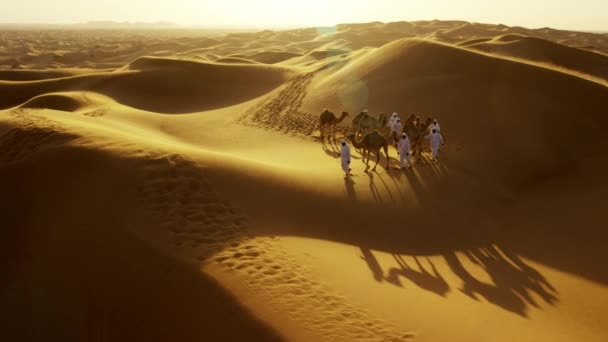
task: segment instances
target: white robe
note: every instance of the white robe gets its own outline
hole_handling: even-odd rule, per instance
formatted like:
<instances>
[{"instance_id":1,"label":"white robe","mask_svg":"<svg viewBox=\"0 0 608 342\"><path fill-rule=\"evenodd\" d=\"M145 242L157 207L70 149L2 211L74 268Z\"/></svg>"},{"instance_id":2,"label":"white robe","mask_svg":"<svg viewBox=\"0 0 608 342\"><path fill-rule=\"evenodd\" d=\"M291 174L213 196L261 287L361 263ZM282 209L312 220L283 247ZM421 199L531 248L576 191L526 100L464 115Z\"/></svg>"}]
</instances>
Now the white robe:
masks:
<instances>
[{"instance_id":1,"label":"white robe","mask_svg":"<svg viewBox=\"0 0 608 342\"><path fill-rule=\"evenodd\" d=\"M391 135L393 138L393 142L396 144L400 134L403 129L403 123L402 125L400 121L398 122L394 122L396 123L392 126L391 127Z\"/></svg>"},{"instance_id":2,"label":"white robe","mask_svg":"<svg viewBox=\"0 0 608 342\"><path fill-rule=\"evenodd\" d=\"M430 140L432 158L435 159L437 156L440 147L443 142L443 138L441 134L439 133L432 133L427 136Z\"/></svg>"},{"instance_id":3,"label":"white robe","mask_svg":"<svg viewBox=\"0 0 608 342\"><path fill-rule=\"evenodd\" d=\"M341 164L343 171L347 174L348 174L350 170L350 166L351 154L350 147L347 142L346 144L342 145L340 154L341 158Z\"/></svg>"},{"instance_id":4,"label":"white robe","mask_svg":"<svg viewBox=\"0 0 608 342\"><path fill-rule=\"evenodd\" d=\"M440 125L437 123L432 123L428 128L429 134L431 134L433 133L433 129L435 129L437 133L440 133L441 129L440 130Z\"/></svg>"},{"instance_id":5,"label":"white robe","mask_svg":"<svg viewBox=\"0 0 608 342\"><path fill-rule=\"evenodd\" d=\"M387 123L387 127L388 127L392 129L393 126L399 118L398 115L394 114L390 117L390 118Z\"/></svg>"},{"instance_id":6,"label":"white robe","mask_svg":"<svg viewBox=\"0 0 608 342\"><path fill-rule=\"evenodd\" d=\"M406 137L405 139L401 138L399 141L398 149L400 158L401 166L402 167L411 166L410 153L411 155L411 144L409 138ZM405 163L407 160L407 164Z\"/></svg>"},{"instance_id":7,"label":"white robe","mask_svg":"<svg viewBox=\"0 0 608 342\"><path fill-rule=\"evenodd\" d=\"M395 121L395 122L391 127L391 134L399 134L402 132L403 126L401 122L399 122Z\"/></svg>"}]
</instances>

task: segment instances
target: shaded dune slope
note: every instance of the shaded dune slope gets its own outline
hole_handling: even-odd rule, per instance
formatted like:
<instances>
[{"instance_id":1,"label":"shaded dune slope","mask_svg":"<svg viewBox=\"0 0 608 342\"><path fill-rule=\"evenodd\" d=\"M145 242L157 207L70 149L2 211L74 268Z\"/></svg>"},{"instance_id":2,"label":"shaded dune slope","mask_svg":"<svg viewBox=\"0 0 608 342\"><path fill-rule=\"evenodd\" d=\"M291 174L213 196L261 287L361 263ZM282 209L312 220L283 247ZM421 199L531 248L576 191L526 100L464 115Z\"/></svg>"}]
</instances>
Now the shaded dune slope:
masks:
<instances>
[{"instance_id":1,"label":"shaded dune slope","mask_svg":"<svg viewBox=\"0 0 608 342\"><path fill-rule=\"evenodd\" d=\"M82 137L49 128L0 126L2 154L0 173L5 194L0 200L0 209L5 216L0 235L8 248L2 248L2 284L0 294L4 308L1 318L12 323L0 332L2 340L35 340L51 338L67 341L102 340L129 341L135 339L162 341L177 339L185 341L216 340L242 341L252 337L264 341L276 341L284 339L251 314L217 282L201 272L196 265L180 262L150 242L150 238L159 234L158 223L147 215L141 187L151 175L175 172L174 163L178 160L166 155L138 157L67 145ZM199 192L208 197L208 188L201 188ZM148 227L139 231L132 227ZM151 206L163 205L152 201Z\"/></svg>"}]
</instances>

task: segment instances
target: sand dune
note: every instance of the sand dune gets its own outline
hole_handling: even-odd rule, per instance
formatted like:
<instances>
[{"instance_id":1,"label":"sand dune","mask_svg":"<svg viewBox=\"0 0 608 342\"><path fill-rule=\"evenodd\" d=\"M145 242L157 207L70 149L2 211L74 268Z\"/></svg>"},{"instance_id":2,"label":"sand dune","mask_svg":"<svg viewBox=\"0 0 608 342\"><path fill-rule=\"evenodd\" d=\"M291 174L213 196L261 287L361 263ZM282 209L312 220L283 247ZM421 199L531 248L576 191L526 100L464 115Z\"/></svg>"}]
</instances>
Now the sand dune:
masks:
<instances>
[{"instance_id":1,"label":"sand dune","mask_svg":"<svg viewBox=\"0 0 608 342\"><path fill-rule=\"evenodd\" d=\"M245 64L254 64L257 62L248 59L236 57L225 57L215 60L215 62L222 63L226 63Z\"/></svg>"},{"instance_id":2,"label":"sand dune","mask_svg":"<svg viewBox=\"0 0 608 342\"><path fill-rule=\"evenodd\" d=\"M590 151L596 146L600 146L605 142L599 133L591 131L604 125L605 116L602 104L607 95L605 86L554 71L490 57L446 45L417 40L402 40L389 44L354 61L339 70L332 70L330 75L312 86L318 89L305 104L305 108L340 107L354 113L365 105L373 112L391 113L395 109L405 115L412 113L429 113L450 126L456 144L468 147L459 158L491 170L497 175L504 174L509 183L527 182L527 170L535 172L533 177L543 177L543 173L576 161L581 151ZM576 141L560 138L565 131L577 137ZM547 122L551 122L551 130L544 129ZM509 138L512 132L517 132L517 138ZM509 86L517 83L516 89ZM375 93L373 89L384 89ZM491 172L487 169L480 173Z\"/></svg>"},{"instance_id":3,"label":"sand dune","mask_svg":"<svg viewBox=\"0 0 608 342\"><path fill-rule=\"evenodd\" d=\"M345 24L329 27L207 36L201 32L60 31L10 31L0 33L0 199L3 276L0 298L5 305L0 340L197 340L382 341L604 341L608 335L604 233L607 217L602 208L608 183L602 179L608 168L605 139L607 86L605 69L608 35L436 20L414 22ZM352 118L364 107L373 114L399 112L403 120L411 113L439 118L447 144L435 164L424 153L412 171L401 172L394 147L381 157L377 172L365 173L360 153L353 151L353 176L345 180L339 166L338 145L318 141L318 113L324 108L351 113L338 127L338 137L349 130ZM579 47L593 45L594 53Z\"/></svg>"},{"instance_id":4,"label":"sand dune","mask_svg":"<svg viewBox=\"0 0 608 342\"><path fill-rule=\"evenodd\" d=\"M205 52L213 52L216 56L227 57L232 54L246 51L251 55L259 52L262 56L269 51L255 51L259 49L272 51L280 47L290 53L305 54L334 40L343 40L342 48L347 46L352 50L368 47L377 47L395 40L405 38L427 38L449 43L456 43L480 37L492 38L507 34L516 34L539 38L578 48L584 47L599 52L608 53L608 35L582 32L574 32L547 28L533 29L456 21L435 21L353 24L343 24L332 27L298 29L278 32L268 30L257 32L242 33L211 37L205 36L205 31L200 32L184 30L168 31L167 35L158 35L153 31L135 31L125 34L118 30L104 31L104 39L96 40L95 36L99 31L78 31L74 30L52 31L8 31L1 33L0 40L6 48L0 51L0 68L17 68L30 69L34 68L107 67L117 67L128 63L138 57L148 55L167 56L171 53L178 55L195 55ZM17 44L18 40L12 39L13 34L17 34L24 44ZM276 64L276 58L272 57L269 61ZM142 39L147 43L142 45Z\"/></svg>"},{"instance_id":5,"label":"sand dune","mask_svg":"<svg viewBox=\"0 0 608 342\"><path fill-rule=\"evenodd\" d=\"M240 340L253 336L262 340L280 340L279 335L256 319L214 280L200 273L196 266L178 263L148 242L149 238L157 233L149 229L143 237L131 229L134 223L144 224L137 211L130 210L141 195L135 185L142 175L149 178L155 171L169 171L171 161L161 156L150 156L147 160L137 157L64 146L78 137L51 128L16 128L3 136L3 151L21 150L21 155L3 159L2 178L7 184L2 201L3 213L11 213L4 220L3 239L10 250L3 249L3 274L11 281L3 286L2 297L6 308L11 308L11 317L3 316L4 320L13 323L5 326L0 334L4 339L23 340L37 340L51 337L66 340L127 340L144 338L151 341L217 339ZM39 211L35 218L31 214L32 202L36 206ZM36 315L29 311L35 307L26 304L30 299L35 301ZM193 185L201 180L193 179ZM19 163L13 161L26 159Z\"/></svg>"},{"instance_id":6,"label":"sand dune","mask_svg":"<svg viewBox=\"0 0 608 342\"><path fill-rule=\"evenodd\" d=\"M18 83L0 82L0 89L6 89L6 94L16 94L0 100L0 107L6 108L14 106L35 96L49 92L66 91L78 89L97 92L111 97L120 102L136 108L165 113L179 113L223 107L257 97L280 85L290 75L288 70L275 67L203 63L191 61L143 57L134 61L121 71L109 73L102 73L40 81Z\"/></svg>"},{"instance_id":7,"label":"sand dune","mask_svg":"<svg viewBox=\"0 0 608 342\"><path fill-rule=\"evenodd\" d=\"M71 76L87 74L98 72L111 71L113 70L77 69L57 69L55 70L0 70L0 80L7 81L27 81L47 79L67 77Z\"/></svg>"},{"instance_id":8,"label":"sand dune","mask_svg":"<svg viewBox=\"0 0 608 342\"><path fill-rule=\"evenodd\" d=\"M511 34L497 37L491 40L482 42L469 42L465 46L477 50L501 55L514 57L537 62L546 63L569 70L575 71L605 79L608 79L608 55L588 51L562 45L542 39Z\"/></svg>"},{"instance_id":9,"label":"sand dune","mask_svg":"<svg viewBox=\"0 0 608 342\"><path fill-rule=\"evenodd\" d=\"M261 63L270 64L274 64L292 58L300 56L300 54L287 52L283 51L267 51L263 52L260 52L247 56L247 58Z\"/></svg>"}]
</instances>

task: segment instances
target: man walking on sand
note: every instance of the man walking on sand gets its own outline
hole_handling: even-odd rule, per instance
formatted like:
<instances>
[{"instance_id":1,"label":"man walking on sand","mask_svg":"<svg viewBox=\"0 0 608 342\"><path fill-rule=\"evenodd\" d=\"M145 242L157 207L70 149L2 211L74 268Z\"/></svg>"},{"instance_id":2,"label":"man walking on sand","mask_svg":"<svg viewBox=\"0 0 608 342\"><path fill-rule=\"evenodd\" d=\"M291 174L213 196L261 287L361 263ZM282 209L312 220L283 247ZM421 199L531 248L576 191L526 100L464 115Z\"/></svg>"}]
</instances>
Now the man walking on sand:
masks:
<instances>
[{"instance_id":1,"label":"man walking on sand","mask_svg":"<svg viewBox=\"0 0 608 342\"><path fill-rule=\"evenodd\" d=\"M439 132L435 129L433 129L431 134L427 135L426 138L430 139L431 151L431 160L436 161L438 153L440 146L444 144L443 138Z\"/></svg>"},{"instance_id":2,"label":"man walking on sand","mask_svg":"<svg viewBox=\"0 0 608 342\"><path fill-rule=\"evenodd\" d=\"M345 173L345 174L347 178L350 173L351 169L350 167L351 155L350 147L345 139L341 141L341 150L340 154L341 160L341 164L342 168Z\"/></svg>"},{"instance_id":3,"label":"man walking on sand","mask_svg":"<svg viewBox=\"0 0 608 342\"><path fill-rule=\"evenodd\" d=\"M438 123L437 119L434 119L432 123L429 125L428 129L429 133L432 133L434 129L435 130L439 133L441 132L440 125Z\"/></svg>"},{"instance_id":4,"label":"man walking on sand","mask_svg":"<svg viewBox=\"0 0 608 342\"><path fill-rule=\"evenodd\" d=\"M395 147L397 147L397 144L399 140L399 135L402 131L403 130L403 126L400 119L398 117L397 119L391 127L391 136L392 136Z\"/></svg>"},{"instance_id":5,"label":"man walking on sand","mask_svg":"<svg viewBox=\"0 0 608 342\"><path fill-rule=\"evenodd\" d=\"M390 118L387 123L387 127L392 130L393 125L394 125L399 118L398 115L398 113L394 112Z\"/></svg>"},{"instance_id":6,"label":"man walking on sand","mask_svg":"<svg viewBox=\"0 0 608 342\"><path fill-rule=\"evenodd\" d=\"M411 144L409 139L406 133L402 133L401 138L398 145L398 153L400 157L401 168L404 169L407 167L410 168L412 167L411 160L410 161Z\"/></svg>"}]
</instances>

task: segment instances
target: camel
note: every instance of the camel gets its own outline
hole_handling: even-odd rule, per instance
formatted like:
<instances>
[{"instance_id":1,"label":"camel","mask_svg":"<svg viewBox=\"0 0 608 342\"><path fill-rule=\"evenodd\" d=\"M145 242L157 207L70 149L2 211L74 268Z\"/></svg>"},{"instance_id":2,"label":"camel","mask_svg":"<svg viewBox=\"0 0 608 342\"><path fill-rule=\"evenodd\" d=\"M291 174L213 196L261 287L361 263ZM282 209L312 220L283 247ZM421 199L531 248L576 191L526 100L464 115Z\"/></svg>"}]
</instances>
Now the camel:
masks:
<instances>
[{"instance_id":1,"label":"camel","mask_svg":"<svg viewBox=\"0 0 608 342\"><path fill-rule=\"evenodd\" d=\"M357 128L361 119L364 115L367 115L367 112L365 111L363 111L354 117L351 123L354 131L356 132L357 130Z\"/></svg>"},{"instance_id":2,"label":"camel","mask_svg":"<svg viewBox=\"0 0 608 342\"><path fill-rule=\"evenodd\" d=\"M371 130L379 130L383 129L386 125L388 120L386 114L379 114L377 118L370 115L365 112L362 112L355 117L352 122L353 128L356 133L360 133L367 134Z\"/></svg>"},{"instance_id":3,"label":"camel","mask_svg":"<svg viewBox=\"0 0 608 342\"><path fill-rule=\"evenodd\" d=\"M345 119L349 114L346 112L342 112L340 118L337 117L331 112L326 109L320 114L319 123L319 129L322 139L324 138L323 133L323 127L329 132L328 137L328 141L331 136L333 136L335 142L335 127Z\"/></svg>"},{"instance_id":4,"label":"camel","mask_svg":"<svg viewBox=\"0 0 608 342\"><path fill-rule=\"evenodd\" d=\"M387 170L389 167L388 142L384 135L375 130L370 133L365 134L361 140L358 140L355 133L350 133L348 137L354 147L362 151L362 160L365 165L366 163L366 172L370 169L369 162L371 152L375 152L377 155L377 160L375 165L372 171L375 171L380 159L380 149L383 148L387 159Z\"/></svg>"},{"instance_id":5,"label":"camel","mask_svg":"<svg viewBox=\"0 0 608 342\"><path fill-rule=\"evenodd\" d=\"M402 132L407 134L410 140L412 148L412 155L420 155L422 150L422 143L423 139L427 134L428 127L432 123L432 119L429 117L427 117L424 123L419 123L421 122L421 118L412 114L407 120L403 128Z\"/></svg>"},{"instance_id":6,"label":"camel","mask_svg":"<svg viewBox=\"0 0 608 342\"><path fill-rule=\"evenodd\" d=\"M417 125L417 124L420 119L420 117L413 114L411 114L405 122L404 125Z\"/></svg>"}]
</instances>

